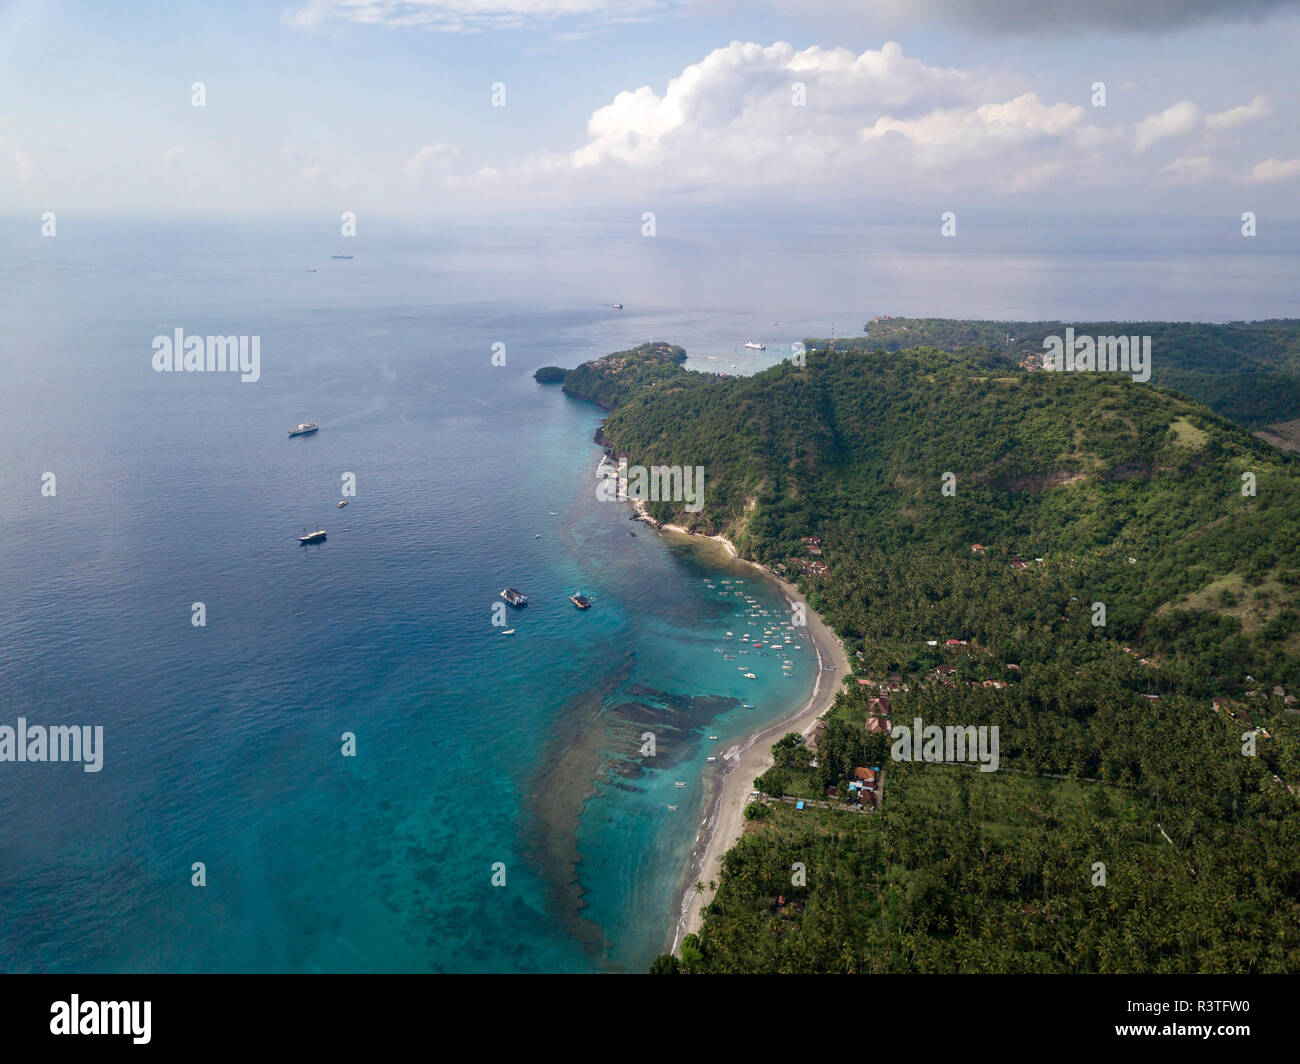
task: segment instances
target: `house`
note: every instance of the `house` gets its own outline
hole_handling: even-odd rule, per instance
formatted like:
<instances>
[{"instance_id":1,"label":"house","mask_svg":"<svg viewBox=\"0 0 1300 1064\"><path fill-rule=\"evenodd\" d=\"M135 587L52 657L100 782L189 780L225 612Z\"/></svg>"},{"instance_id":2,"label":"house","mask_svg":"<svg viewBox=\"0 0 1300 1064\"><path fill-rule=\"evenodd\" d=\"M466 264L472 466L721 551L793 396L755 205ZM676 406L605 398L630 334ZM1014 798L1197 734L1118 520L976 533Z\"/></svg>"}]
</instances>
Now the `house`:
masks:
<instances>
[{"instance_id":1,"label":"house","mask_svg":"<svg viewBox=\"0 0 1300 1064\"><path fill-rule=\"evenodd\" d=\"M863 783L874 783L876 778L876 770L866 767L856 767L853 771L854 779Z\"/></svg>"},{"instance_id":2,"label":"house","mask_svg":"<svg viewBox=\"0 0 1300 1064\"><path fill-rule=\"evenodd\" d=\"M811 731L805 739L805 747L809 753L815 755L818 751L820 739L826 728L826 722L822 720L818 720Z\"/></svg>"},{"instance_id":3,"label":"house","mask_svg":"<svg viewBox=\"0 0 1300 1064\"><path fill-rule=\"evenodd\" d=\"M986 548L982 545L977 543L971 546L971 551L981 555L985 552Z\"/></svg>"},{"instance_id":4,"label":"house","mask_svg":"<svg viewBox=\"0 0 1300 1064\"><path fill-rule=\"evenodd\" d=\"M867 731L872 733L889 735L891 729L889 724L883 717L873 716L867 719L866 726Z\"/></svg>"},{"instance_id":5,"label":"house","mask_svg":"<svg viewBox=\"0 0 1300 1064\"><path fill-rule=\"evenodd\" d=\"M956 647L960 646L965 645L964 641L956 639L948 639L945 645L951 647Z\"/></svg>"}]
</instances>

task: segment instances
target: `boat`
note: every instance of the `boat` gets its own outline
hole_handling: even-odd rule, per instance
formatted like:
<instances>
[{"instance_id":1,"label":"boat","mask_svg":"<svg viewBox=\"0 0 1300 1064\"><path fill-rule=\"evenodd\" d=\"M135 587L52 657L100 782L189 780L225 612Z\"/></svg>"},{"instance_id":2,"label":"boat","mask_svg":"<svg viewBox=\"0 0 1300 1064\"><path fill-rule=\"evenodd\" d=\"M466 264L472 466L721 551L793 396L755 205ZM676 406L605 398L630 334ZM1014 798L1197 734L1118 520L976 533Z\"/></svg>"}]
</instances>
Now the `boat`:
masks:
<instances>
[{"instance_id":1,"label":"boat","mask_svg":"<svg viewBox=\"0 0 1300 1064\"><path fill-rule=\"evenodd\" d=\"M679 788L685 788L687 784L685 781L676 781L675 786Z\"/></svg>"},{"instance_id":2,"label":"boat","mask_svg":"<svg viewBox=\"0 0 1300 1064\"><path fill-rule=\"evenodd\" d=\"M670 804L667 807L669 811L678 811L678 806Z\"/></svg>"},{"instance_id":3,"label":"boat","mask_svg":"<svg viewBox=\"0 0 1300 1064\"><path fill-rule=\"evenodd\" d=\"M500 592L500 597L513 606L518 607L522 607L526 605L528 601L527 596L513 587L507 587Z\"/></svg>"},{"instance_id":4,"label":"boat","mask_svg":"<svg viewBox=\"0 0 1300 1064\"><path fill-rule=\"evenodd\" d=\"M502 631L502 635L510 635L515 634L516 629L513 628Z\"/></svg>"},{"instance_id":5,"label":"boat","mask_svg":"<svg viewBox=\"0 0 1300 1064\"><path fill-rule=\"evenodd\" d=\"M337 504L338 508L342 508L348 505L348 500L342 499Z\"/></svg>"},{"instance_id":6,"label":"boat","mask_svg":"<svg viewBox=\"0 0 1300 1064\"><path fill-rule=\"evenodd\" d=\"M576 608L583 610L590 608L591 602L588 598L581 594L575 594L568 597Z\"/></svg>"},{"instance_id":7,"label":"boat","mask_svg":"<svg viewBox=\"0 0 1300 1064\"><path fill-rule=\"evenodd\" d=\"M611 308L620 310L624 309L623 304L619 303L613 303L615 304L610 304Z\"/></svg>"},{"instance_id":8,"label":"boat","mask_svg":"<svg viewBox=\"0 0 1300 1064\"><path fill-rule=\"evenodd\" d=\"M288 434L290 438L298 436L310 434L318 431L319 425L314 422L306 422L298 424L294 429L289 430Z\"/></svg>"},{"instance_id":9,"label":"boat","mask_svg":"<svg viewBox=\"0 0 1300 1064\"><path fill-rule=\"evenodd\" d=\"M299 537L299 542L305 545L308 544L326 541L327 535L325 530L317 530L317 531L306 534Z\"/></svg>"},{"instance_id":10,"label":"boat","mask_svg":"<svg viewBox=\"0 0 1300 1064\"><path fill-rule=\"evenodd\" d=\"M717 758L713 756L706 757L706 762L711 763L716 762Z\"/></svg>"},{"instance_id":11,"label":"boat","mask_svg":"<svg viewBox=\"0 0 1300 1064\"><path fill-rule=\"evenodd\" d=\"M746 703L742 703L742 708L751 709L755 709L754 705Z\"/></svg>"},{"instance_id":12,"label":"boat","mask_svg":"<svg viewBox=\"0 0 1300 1064\"><path fill-rule=\"evenodd\" d=\"M767 348L764 344L751 341L744 343L744 347L755 350L764 350Z\"/></svg>"},{"instance_id":13,"label":"boat","mask_svg":"<svg viewBox=\"0 0 1300 1064\"><path fill-rule=\"evenodd\" d=\"M317 272L317 268L310 266L304 268L305 272Z\"/></svg>"},{"instance_id":14,"label":"boat","mask_svg":"<svg viewBox=\"0 0 1300 1064\"><path fill-rule=\"evenodd\" d=\"M338 260L349 260L353 259L354 255L332 255L330 258Z\"/></svg>"},{"instance_id":15,"label":"boat","mask_svg":"<svg viewBox=\"0 0 1300 1064\"><path fill-rule=\"evenodd\" d=\"M744 674L745 678L753 679L757 676L751 672L750 672Z\"/></svg>"},{"instance_id":16,"label":"boat","mask_svg":"<svg viewBox=\"0 0 1300 1064\"><path fill-rule=\"evenodd\" d=\"M717 740L719 737L716 735L712 735L708 737L711 740Z\"/></svg>"}]
</instances>

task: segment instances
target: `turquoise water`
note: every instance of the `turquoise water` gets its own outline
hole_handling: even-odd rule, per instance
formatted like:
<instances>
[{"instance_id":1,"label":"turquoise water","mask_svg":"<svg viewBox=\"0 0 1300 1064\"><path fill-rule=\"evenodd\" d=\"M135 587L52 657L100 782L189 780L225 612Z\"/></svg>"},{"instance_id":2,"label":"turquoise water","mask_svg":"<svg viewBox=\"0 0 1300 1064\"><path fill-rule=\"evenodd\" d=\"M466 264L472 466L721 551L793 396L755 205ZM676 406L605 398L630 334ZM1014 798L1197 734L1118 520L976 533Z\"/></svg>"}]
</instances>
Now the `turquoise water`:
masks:
<instances>
[{"instance_id":1,"label":"turquoise water","mask_svg":"<svg viewBox=\"0 0 1300 1064\"><path fill-rule=\"evenodd\" d=\"M704 585L719 574L629 519L627 506L596 501L598 410L530 379L537 364L573 364L604 340L612 310L591 305L561 312L522 300L453 290L466 280L400 253L336 264L320 250L284 252L273 233L134 234L112 229L54 246L23 243L6 294L3 483L8 504L0 513L0 723L102 724L105 768L91 775L74 765L4 764L0 774L0 966L7 970L326 971L640 971L671 940L687 853L701 819L709 734L732 739L806 698L814 666L785 681L774 661L752 682L716 652L733 606ZM179 326L188 333L260 335L262 380L152 372L152 339ZM532 603L509 616L511 637L491 623L499 589L519 585ZM285 428L307 417L323 425L318 435L288 440ZM308 526L328 529L326 544L301 549L295 539ZM357 496L336 509L343 472L356 474ZM556 778L556 762L575 747L589 753ZM644 730L657 733L656 758L640 758ZM596 606L579 613L566 600L580 589ZM39 494L44 472L57 474L55 498ZM507 344L507 366L490 364L496 341ZM192 863L204 862L207 886L191 885ZM206 627L191 625L192 603L205 604ZM341 756L345 731L356 735L356 757Z\"/></svg>"}]
</instances>

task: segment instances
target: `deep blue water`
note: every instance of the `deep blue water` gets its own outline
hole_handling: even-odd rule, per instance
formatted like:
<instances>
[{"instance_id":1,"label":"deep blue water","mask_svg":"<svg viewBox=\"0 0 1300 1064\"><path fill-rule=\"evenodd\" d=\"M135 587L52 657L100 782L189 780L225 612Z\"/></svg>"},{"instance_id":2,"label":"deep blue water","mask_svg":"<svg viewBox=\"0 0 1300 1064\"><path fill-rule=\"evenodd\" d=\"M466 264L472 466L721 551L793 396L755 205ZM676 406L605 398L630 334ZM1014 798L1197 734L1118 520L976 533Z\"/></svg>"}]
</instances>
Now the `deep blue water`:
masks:
<instances>
[{"instance_id":1,"label":"deep blue water","mask_svg":"<svg viewBox=\"0 0 1300 1064\"><path fill-rule=\"evenodd\" d=\"M776 658L725 660L723 631L736 628L740 586L776 614L781 602L755 580L710 569L595 498L597 409L534 383L530 373L657 337L682 343L702 368L757 369L801 336L856 332L872 312L1038 317L1241 317L1294 313L1294 294L1259 282L1286 275L1265 255L1210 258L1172 278L1147 261L1082 270L1079 258L994 249L982 270L871 234L768 238L698 233L649 242L611 231L401 233L349 241L299 226L95 224L61 216L58 237L44 240L27 220L0 225L0 498L0 721L104 726L104 770L89 775L74 765L0 763L0 970L333 971L641 970L671 939L688 851L701 819L707 756L806 699L816 666L794 651L795 678L783 678ZM152 339L180 326L188 333L259 335L262 379L152 372ZM531 595L508 637L490 622L498 590L513 583ZM1157 277L1142 310L1128 304L1137 275ZM285 429L304 418L321 422L319 435L289 440ZM301 549L295 539L308 526L328 529L325 545ZM342 473L356 474L356 499L336 510ZM640 764L641 731L656 732L658 757ZM566 601L578 589L597 603L581 614ZM356 734L357 757L341 756L343 732ZM190 885L193 862L205 863L207 886ZM192 603L205 603L207 627L191 625ZM41 497L43 473L56 474L57 495ZM490 364L496 342L506 344L506 366ZM747 338L770 344L761 356L741 348Z\"/></svg>"}]
</instances>

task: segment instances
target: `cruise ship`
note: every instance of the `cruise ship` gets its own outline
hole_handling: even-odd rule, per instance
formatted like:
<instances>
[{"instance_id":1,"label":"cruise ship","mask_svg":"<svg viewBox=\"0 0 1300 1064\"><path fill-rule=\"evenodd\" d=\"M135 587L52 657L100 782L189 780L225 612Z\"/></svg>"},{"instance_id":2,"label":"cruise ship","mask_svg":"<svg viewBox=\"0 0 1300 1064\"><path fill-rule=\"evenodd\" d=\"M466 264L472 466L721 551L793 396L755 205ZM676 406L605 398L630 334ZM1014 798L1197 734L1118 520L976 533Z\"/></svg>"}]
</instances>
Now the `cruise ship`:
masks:
<instances>
[{"instance_id":1,"label":"cruise ship","mask_svg":"<svg viewBox=\"0 0 1300 1064\"><path fill-rule=\"evenodd\" d=\"M500 592L500 597L512 606L519 607L525 606L528 602L527 596L513 587L507 587Z\"/></svg>"},{"instance_id":2,"label":"cruise ship","mask_svg":"<svg viewBox=\"0 0 1300 1064\"><path fill-rule=\"evenodd\" d=\"M290 438L313 433L317 431L319 427L317 423L313 422L299 423L294 429L289 430L288 434Z\"/></svg>"},{"instance_id":3,"label":"cruise ship","mask_svg":"<svg viewBox=\"0 0 1300 1064\"><path fill-rule=\"evenodd\" d=\"M744 343L744 347L755 350L765 350L766 346L761 343L751 341Z\"/></svg>"}]
</instances>

